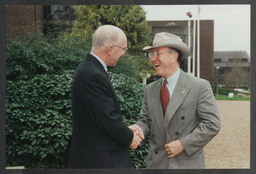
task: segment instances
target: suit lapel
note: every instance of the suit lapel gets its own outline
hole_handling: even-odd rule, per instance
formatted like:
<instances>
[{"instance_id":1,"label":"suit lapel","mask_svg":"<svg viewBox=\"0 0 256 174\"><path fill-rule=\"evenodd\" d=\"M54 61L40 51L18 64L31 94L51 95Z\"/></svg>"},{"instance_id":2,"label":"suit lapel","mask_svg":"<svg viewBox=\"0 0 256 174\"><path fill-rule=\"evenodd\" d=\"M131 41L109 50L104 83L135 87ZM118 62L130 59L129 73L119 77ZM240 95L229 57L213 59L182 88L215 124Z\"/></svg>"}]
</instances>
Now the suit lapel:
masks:
<instances>
[{"instance_id":1,"label":"suit lapel","mask_svg":"<svg viewBox=\"0 0 256 174\"><path fill-rule=\"evenodd\" d=\"M161 79L157 81L154 87L152 95L153 110L155 118L159 131L163 137L163 138L165 137L164 134L165 136L164 129L163 130L164 123L163 112L161 103L160 98Z\"/></svg>"},{"instance_id":2,"label":"suit lapel","mask_svg":"<svg viewBox=\"0 0 256 174\"><path fill-rule=\"evenodd\" d=\"M166 114L164 121L164 130L167 130L168 126L168 125L170 121L174 115L176 111L182 103L188 93L191 88L191 87L189 84L189 79L187 78L188 76L182 71L181 71L179 79L176 85L169 103L167 107Z\"/></svg>"}]
</instances>

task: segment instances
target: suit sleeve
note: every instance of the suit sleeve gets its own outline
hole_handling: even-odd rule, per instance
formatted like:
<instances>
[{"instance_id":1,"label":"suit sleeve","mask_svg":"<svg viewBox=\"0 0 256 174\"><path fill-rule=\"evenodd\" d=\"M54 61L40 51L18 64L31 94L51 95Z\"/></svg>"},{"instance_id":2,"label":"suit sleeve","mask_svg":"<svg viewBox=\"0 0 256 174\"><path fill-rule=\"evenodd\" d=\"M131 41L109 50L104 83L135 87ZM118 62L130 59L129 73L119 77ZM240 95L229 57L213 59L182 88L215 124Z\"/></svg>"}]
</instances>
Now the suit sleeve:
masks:
<instances>
[{"instance_id":1,"label":"suit sleeve","mask_svg":"<svg viewBox=\"0 0 256 174\"><path fill-rule=\"evenodd\" d=\"M149 128L150 122L150 118L148 116L148 105L147 100L146 89L145 87L143 99L142 106L140 113L140 117L137 122L136 124L142 129L145 137L147 137L147 136L149 132L150 126Z\"/></svg>"},{"instance_id":2,"label":"suit sleeve","mask_svg":"<svg viewBox=\"0 0 256 174\"><path fill-rule=\"evenodd\" d=\"M219 113L216 101L213 95L211 87L208 81L203 81L204 84L199 85L201 86L197 102L197 114L200 120L200 122L196 128L190 133L186 136L180 139L180 140L186 151L189 156L196 152L206 145L220 130L220 122Z\"/></svg>"},{"instance_id":3,"label":"suit sleeve","mask_svg":"<svg viewBox=\"0 0 256 174\"><path fill-rule=\"evenodd\" d=\"M108 81L105 76L99 73L94 73L80 80L77 94L82 94L78 97L81 99L81 103L86 107L86 111L88 111L92 121L95 126L103 133L125 146L129 147L133 139L133 133L127 126L123 121L119 111L118 112L116 104L114 101L114 97L115 97L113 89Z\"/></svg>"}]
</instances>

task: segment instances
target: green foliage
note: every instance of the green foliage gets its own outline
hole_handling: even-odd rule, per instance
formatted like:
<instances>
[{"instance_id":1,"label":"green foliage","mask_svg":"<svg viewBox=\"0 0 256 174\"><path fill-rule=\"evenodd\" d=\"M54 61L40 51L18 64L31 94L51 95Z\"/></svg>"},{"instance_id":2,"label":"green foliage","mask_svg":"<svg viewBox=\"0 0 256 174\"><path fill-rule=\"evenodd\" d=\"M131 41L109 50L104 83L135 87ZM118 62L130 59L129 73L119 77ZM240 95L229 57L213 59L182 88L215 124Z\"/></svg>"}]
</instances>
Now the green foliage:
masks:
<instances>
[{"instance_id":1,"label":"green foliage","mask_svg":"<svg viewBox=\"0 0 256 174\"><path fill-rule=\"evenodd\" d=\"M232 93L237 94L237 92L232 89L219 88L218 92L219 94L228 96L229 93Z\"/></svg>"},{"instance_id":2,"label":"green foliage","mask_svg":"<svg viewBox=\"0 0 256 174\"><path fill-rule=\"evenodd\" d=\"M142 103L144 88L145 87L141 84L137 83L136 79L131 77L128 77L122 74L113 74L114 80L114 84L115 90L120 102L121 108L121 112L123 116L123 118L126 124L129 125L135 124L138 119ZM145 168L146 166L146 158L148 151L149 146L148 139L140 150L131 150L131 154L133 166L135 168Z\"/></svg>"},{"instance_id":3,"label":"green foliage","mask_svg":"<svg viewBox=\"0 0 256 174\"><path fill-rule=\"evenodd\" d=\"M26 33L28 34L8 41L8 46L6 50L7 63L6 98L6 166L24 166L30 168L58 168L63 166L63 155L69 138L71 134L71 114L70 85L74 70L79 62L84 58L87 52L85 48L82 48L83 42L77 38L70 39L66 37L60 36L57 38L44 37L38 33Z\"/></svg>"},{"instance_id":4,"label":"green foliage","mask_svg":"<svg viewBox=\"0 0 256 174\"><path fill-rule=\"evenodd\" d=\"M109 24L114 25L122 29L125 33L127 37L129 52L136 54L140 52L144 46L149 44L152 42L149 36L150 31L147 23L144 10L140 6L136 5L82 5L77 8L76 11L77 18L74 23L72 31L72 35L78 36L91 43L91 39L94 32L100 25Z\"/></svg>"},{"instance_id":5,"label":"green foliage","mask_svg":"<svg viewBox=\"0 0 256 174\"><path fill-rule=\"evenodd\" d=\"M126 120L129 125L134 123L136 122L139 115L141 106L142 105L143 93L144 89L143 85L138 83L135 78L124 76L126 75L120 74L113 74L115 90L120 102L122 115L124 115Z\"/></svg>"},{"instance_id":6,"label":"green foliage","mask_svg":"<svg viewBox=\"0 0 256 174\"><path fill-rule=\"evenodd\" d=\"M7 57L6 104L6 166L24 166L27 168L59 168L63 167L63 157L66 146L71 133L72 118L71 107L71 101L70 97L71 83L74 71L78 63L83 59L88 51L78 37L73 37L67 36L54 39L50 38L37 37L31 34L27 39L13 40L9 41L6 53ZM126 64L121 65L118 69L113 68L112 70L118 72L113 74L116 92L119 97L121 105L121 111L125 122L129 125L133 124L137 121L140 111L143 93L143 86L137 82L135 78L131 77L135 74L128 65L129 59L124 59ZM148 146L147 142L142 149L138 151L131 150L133 168L141 168L145 167L146 157ZM126 71L129 67L131 72L124 74L121 71Z\"/></svg>"},{"instance_id":7,"label":"green foliage","mask_svg":"<svg viewBox=\"0 0 256 174\"><path fill-rule=\"evenodd\" d=\"M130 55L128 54L123 57L118 61L116 66L114 67L110 67L108 68L112 70L111 71L118 74L118 73L122 73L129 76L135 77L137 80L138 82L141 78L141 75L139 74L143 73L148 74L146 73L155 74L154 69L149 59L146 58L142 55Z\"/></svg>"},{"instance_id":8,"label":"green foliage","mask_svg":"<svg viewBox=\"0 0 256 174\"><path fill-rule=\"evenodd\" d=\"M71 111L70 90L73 72L74 71L68 71L60 75L37 75L33 78L31 80L7 81L6 116L6 128L7 166L19 165L23 165L29 168L60 168L63 164L63 156L69 137L71 134ZM135 79L121 74L113 74L115 90L120 100L122 114L125 122L129 125L134 124L137 120L139 115L143 93L143 87L141 84L137 83ZM148 144L146 144L140 151L132 150L131 152L133 167L138 168L145 167Z\"/></svg>"},{"instance_id":9,"label":"green foliage","mask_svg":"<svg viewBox=\"0 0 256 174\"><path fill-rule=\"evenodd\" d=\"M122 73L123 74L131 77L135 77L136 73L136 69L134 68L133 63L127 55L126 55L122 57L121 57L117 63L116 66L112 67L114 66L109 66L108 69L113 73L118 74Z\"/></svg>"},{"instance_id":10,"label":"green foliage","mask_svg":"<svg viewBox=\"0 0 256 174\"><path fill-rule=\"evenodd\" d=\"M69 40L69 38L61 36L56 39L43 37L41 35L30 33L24 38L20 38L9 41L9 45L6 49L7 65L7 79L12 80L23 79L23 80L32 78L35 74L60 73L65 69L74 69L77 65L85 56L88 51L86 49L82 49L81 46L83 41L77 39Z\"/></svg>"},{"instance_id":11,"label":"green foliage","mask_svg":"<svg viewBox=\"0 0 256 174\"><path fill-rule=\"evenodd\" d=\"M214 99L219 100L234 100L249 101L250 99L250 97L236 96L235 96L232 98L230 98L226 95L218 95L214 97L216 98Z\"/></svg>"},{"instance_id":12,"label":"green foliage","mask_svg":"<svg viewBox=\"0 0 256 174\"><path fill-rule=\"evenodd\" d=\"M146 76L148 74L155 74L155 71L150 60L146 57L144 55L140 54L140 55L133 56L131 60L132 64L133 62L133 67L136 71L134 72L136 72L135 77L136 75L137 79L139 79Z\"/></svg>"},{"instance_id":13,"label":"green foliage","mask_svg":"<svg viewBox=\"0 0 256 174\"><path fill-rule=\"evenodd\" d=\"M25 80L13 81L7 80L6 111L6 151L7 153L6 158L7 166L13 166L20 165L25 166L28 168L58 168L62 166L63 160L63 155L69 138L71 134L71 112L70 89L70 84L72 80L73 71L67 71L60 75L37 75L29 80Z\"/></svg>"},{"instance_id":14,"label":"green foliage","mask_svg":"<svg viewBox=\"0 0 256 174\"><path fill-rule=\"evenodd\" d=\"M97 28L101 25L109 24L114 25L122 29L127 36L128 48L129 48L126 54L127 61L122 61L122 63L119 63L118 69L113 71L119 72L123 69L127 69L128 66L131 69L126 72L121 71L126 74L132 71L132 75L136 77L138 81L141 78L140 73L148 74L146 73L154 74L154 70L150 60L144 57L142 50L144 46L152 44L152 40L149 36L150 32L146 18L146 12L138 5L83 5L76 8L77 19L75 20L71 35L71 36L80 37L85 41L86 45L90 45L91 41L92 35Z\"/></svg>"},{"instance_id":15,"label":"green foliage","mask_svg":"<svg viewBox=\"0 0 256 174\"><path fill-rule=\"evenodd\" d=\"M132 161L133 168L138 169L146 168L146 164L147 160L146 162L149 146L149 141L147 137L145 141L145 142L142 147L139 148L139 150L131 150L130 155L131 153Z\"/></svg>"},{"instance_id":16,"label":"green foliage","mask_svg":"<svg viewBox=\"0 0 256 174\"><path fill-rule=\"evenodd\" d=\"M218 100L250 100L250 96L248 96L240 94L232 89L220 88L219 87L218 93L219 94L215 96L215 99ZM234 93L234 97L230 98L228 96L229 93Z\"/></svg>"}]
</instances>

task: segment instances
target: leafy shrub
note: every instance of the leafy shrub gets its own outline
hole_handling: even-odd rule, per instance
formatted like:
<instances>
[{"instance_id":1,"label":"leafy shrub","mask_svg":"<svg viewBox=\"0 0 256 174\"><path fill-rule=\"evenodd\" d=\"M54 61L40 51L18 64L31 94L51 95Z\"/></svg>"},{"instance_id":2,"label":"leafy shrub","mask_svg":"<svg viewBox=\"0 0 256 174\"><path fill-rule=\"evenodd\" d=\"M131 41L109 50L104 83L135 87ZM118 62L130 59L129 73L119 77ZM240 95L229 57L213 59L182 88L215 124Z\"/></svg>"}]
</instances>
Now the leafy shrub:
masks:
<instances>
[{"instance_id":1,"label":"leafy shrub","mask_svg":"<svg viewBox=\"0 0 256 174\"><path fill-rule=\"evenodd\" d=\"M141 79L141 73L148 74L148 73L152 74L156 73L155 72L150 60L143 55L145 54L138 54L137 52L137 55L125 54L125 56L118 60L120 61L117 62L117 66L111 68L111 72L118 73L118 74L121 73L130 76L135 77L137 81L140 81Z\"/></svg>"},{"instance_id":2,"label":"leafy shrub","mask_svg":"<svg viewBox=\"0 0 256 174\"><path fill-rule=\"evenodd\" d=\"M44 37L37 33L27 33L26 36L16 38L8 41L8 45L6 49L7 64L6 97L6 165L9 166L22 165L29 168L58 168L63 166L63 155L69 138L71 134L71 114L70 85L74 70L79 62L85 57L88 49L81 47L82 43L77 38L72 41L65 37L61 36L57 38Z\"/></svg>"},{"instance_id":3,"label":"leafy shrub","mask_svg":"<svg viewBox=\"0 0 256 174\"><path fill-rule=\"evenodd\" d=\"M29 39L15 40L10 41L6 51L7 59L6 102L6 166L24 166L27 168L59 168L63 167L63 157L66 146L71 133L71 129L72 121L70 92L72 79L74 71L77 65L85 56L88 50L82 47L83 44L77 38L69 39L65 37L60 37L56 39L39 37L31 35ZM113 74L116 92L120 100L122 114L125 122L129 125L133 124L137 121L140 111L143 93L143 86L136 81L132 76L133 72L122 74L127 68L121 63L122 68L119 68L117 72ZM140 168L145 167L145 163L148 145L147 142L144 147L139 151L131 150L132 160L134 168Z\"/></svg>"},{"instance_id":4,"label":"leafy shrub","mask_svg":"<svg viewBox=\"0 0 256 174\"><path fill-rule=\"evenodd\" d=\"M90 48L85 49L80 47L82 41L76 39L77 43L71 42L63 36L57 38L53 38L41 37L34 34L30 34L27 39L21 40L17 39L11 40L6 49L7 65L7 70L6 72L8 80L28 79L34 77L35 74L57 74L62 72L63 70L68 69L73 70L78 64L81 60L85 58L86 54Z\"/></svg>"},{"instance_id":5,"label":"leafy shrub","mask_svg":"<svg viewBox=\"0 0 256 174\"><path fill-rule=\"evenodd\" d=\"M7 166L23 165L29 168L58 168L62 166L63 160L63 155L69 138L71 134L71 112L70 89L70 84L72 80L72 70L59 75L37 75L33 78L31 80L7 81L6 110L6 145L7 157L6 155Z\"/></svg>"},{"instance_id":6,"label":"leafy shrub","mask_svg":"<svg viewBox=\"0 0 256 174\"><path fill-rule=\"evenodd\" d=\"M114 84L115 90L119 99L121 107L121 112L123 116L123 118L127 125L130 125L135 124L138 119L140 113L140 109L141 109L144 89L143 85L139 83L134 79L136 78L126 76L122 74L113 74L114 80ZM149 145L147 140L144 145L143 147L138 150L131 150L131 154L133 166L135 168L145 168L146 166L146 158L148 151L148 147Z\"/></svg>"},{"instance_id":7,"label":"leafy shrub","mask_svg":"<svg viewBox=\"0 0 256 174\"><path fill-rule=\"evenodd\" d=\"M219 88L218 93L222 95L226 95L226 96L230 93L238 94L237 93L237 92L231 89Z\"/></svg>"},{"instance_id":8,"label":"leafy shrub","mask_svg":"<svg viewBox=\"0 0 256 174\"><path fill-rule=\"evenodd\" d=\"M118 74L122 74L127 76L134 77L136 76L136 71L133 67L133 63L130 61L130 57L126 55L125 56L120 58L115 67L108 67L109 70L113 73Z\"/></svg>"},{"instance_id":9,"label":"leafy shrub","mask_svg":"<svg viewBox=\"0 0 256 174\"><path fill-rule=\"evenodd\" d=\"M71 133L71 114L71 106L70 93L73 71L68 71L60 75L37 75L33 78L31 80L7 81L6 116L6 125L7 133L6 137L7 157L7 166L18 165L23 165L29 168L60 168L63 164L63 157L66 146ZM141 84L137 83L135 79L121 74L113 74L115 89L120 101L122 114L125 122L129 125L136 123L139 115L143 93L143 87ZM131 150L132 161L134 168L138 168L145 167L146 156L148 145L147 143L143 148L138 151L136 150Z\"/></svg>"}]
</instances>

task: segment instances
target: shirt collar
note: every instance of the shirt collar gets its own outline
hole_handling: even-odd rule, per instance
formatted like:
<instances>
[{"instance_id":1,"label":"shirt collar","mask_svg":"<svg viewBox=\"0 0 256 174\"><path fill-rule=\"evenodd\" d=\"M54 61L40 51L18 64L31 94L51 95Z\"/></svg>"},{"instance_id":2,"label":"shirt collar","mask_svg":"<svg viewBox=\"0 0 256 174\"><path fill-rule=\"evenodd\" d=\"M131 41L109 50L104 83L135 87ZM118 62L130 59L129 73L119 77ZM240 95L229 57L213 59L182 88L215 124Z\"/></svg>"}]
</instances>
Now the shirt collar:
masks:
<instances>
[{"instance_id":1,"label":"shirt collar","mask_svg":"<svg viewBox=\"0 0 256 174\"><path fill-rule=\"evenodd\" d=\"M167 79L167 85L169 85L176 84L176 83L178 80L180 73L180 68L178 68L178 69L172 76ZM165 79L162 77L162 84L163 84Z\"/></svg>"},{"instance_id":2,"label":"shirt collar","mask_svg":"<svg viewBox=\"0 0 256 174\"><path fill-rule=\"evenodd\" d=\"M98 56L94 53L92 52L89 53L94 56L102 65L104 67L105 71L107 71L107 67L105 62Z\"/></svg>"}]
</instances>

